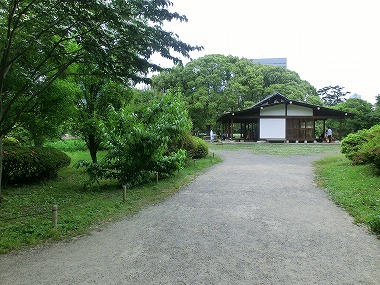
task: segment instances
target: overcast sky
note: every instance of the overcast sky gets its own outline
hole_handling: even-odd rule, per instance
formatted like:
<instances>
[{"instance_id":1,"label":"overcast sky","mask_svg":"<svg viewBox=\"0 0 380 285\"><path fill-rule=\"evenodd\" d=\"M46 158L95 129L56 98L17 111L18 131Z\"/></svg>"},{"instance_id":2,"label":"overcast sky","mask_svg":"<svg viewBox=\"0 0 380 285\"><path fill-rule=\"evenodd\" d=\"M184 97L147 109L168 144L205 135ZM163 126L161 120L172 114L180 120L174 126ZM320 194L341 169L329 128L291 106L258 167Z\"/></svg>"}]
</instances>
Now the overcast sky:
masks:
<instances>
[{"instance_id":1,"label":"overcast sky","mask_svg":"<svg viewBox=\"0 0 380 285\"><path fill-rule=\"evenodd\" d=\"M347 91L361 95L364 100L374 103L376 95L380 94L380 0L263 0L172 0L174 5L170 9L186 16L190 20L186 23L173 22L165 25L165 29L177 33L182 41L195 45L202 45L205 49L201 52L195 52L191 54L193 59L209 54L221 54L249 58L287 57L288 68L298 73L303 80L307 80L318 89L330 85L341 85Z\"/></svg>"}]
</instances>

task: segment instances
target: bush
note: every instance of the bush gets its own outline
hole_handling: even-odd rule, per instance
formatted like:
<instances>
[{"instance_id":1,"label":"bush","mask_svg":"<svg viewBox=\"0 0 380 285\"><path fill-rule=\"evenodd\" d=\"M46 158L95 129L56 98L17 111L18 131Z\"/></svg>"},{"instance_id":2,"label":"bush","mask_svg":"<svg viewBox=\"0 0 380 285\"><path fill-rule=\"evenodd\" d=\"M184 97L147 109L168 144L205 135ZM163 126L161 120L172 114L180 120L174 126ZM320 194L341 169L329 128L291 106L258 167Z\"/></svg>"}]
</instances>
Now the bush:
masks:
<instances>
[{"instance_id":1,"label":"bush","mask_svg":"<svg viewBox=\"0 0 380 285\"><path fill-rule=\"evenodd\" d=\"M378 136L373 136L372 138L368 139L368 141L361 145L359 150L352 156L352 161L356 164L361 164L374 163L376 167L380 169L380 135L376 135Z\"/></svg>"},{"instance_id":2,"label":"bush","mask_svg":"<svg viewBox=\"0 0 380 285\"><path fill-rule=\"evenodd\" d=\"M364 164L373 163L380 170L380 124L374 126L368 130L363 130L356 134L349 134L342 142L341 148L341 152L345 154L347 158L351 159L354 164Z\"/></svg>"},{"instance_id":3,"label":"bush","mask_svg":"<svg viewBox=\"0 0 380 285\"><path fill-rule=\"evenodd\" d=\"M186 150L186 154L188 158L195 159L199 159L207 156L208 154L208 148L207 143L200 138L192 136L191 134L184 134L178 139L180 140L175 143L175 145L174 149L182 149Z\"/></svg>"},{"instance_id":4,"label":"bush","mask_svg":"<svg viewBox=\"0 0 380 285\"><path fill-rule=\"evenodd\" d=\"M195 143L195 148L196 149L192 150L192 156L194 159L198 159L206 157L208 154L208 146L206 142L202 139L197 137L192 137Z\"/></svg>"},{"instance_id":5,"label":"bush","mask_svg":"<svg viewBox=\"0 0 380 285\"><path fill-rule=\"evenodd\" d=\"M171 155L162 157L159 161L156 161L155 170L160 173L161 176L166 177L170 176L176 171L184 167L186 159L186 155L184 150L177 150L179 151L175 153L171 153Z\"/></svg>"},{"instance_id":6,"label":"bush","mask_svg":"<svg viewBox=\"0 0 380 285\"><path fill-rule=\"evenodd\" d=\"M21 147L13 146L4 146L3 157L3 183L23 183L39 181L56 177L58 170L70 164L70 157L61 151L51 147L43 148Z\"/></svg>"},{"instance_id":7,"label":"bush","mask_svg":"<svg viewBox=\"0 0 380 285\"><path fill-rule=\"evenodd\" d=\"M349 134L347 137L342 140L341 145L341 153L345 154L345 155L348 159L352 159L354 155L358 152L363 144L368 141L367 135L368 131L364 131L357 133L353 134Z\"/></svg>"},{"instance_id":8,"label":"bush","mask_svg":"<svg viewBox=\"0 0 380 285\"><path fill-rule=\"evenodd\" d=\"M199 159L207 156L208 154L208 147L206 142L202 139L201 138L192 136L190 133L184 133L182 134L176 138L171 140L169 147L170 152L171 151L177 151L181 149L187 150L186 151L186 156L191 159Z\"/></svg>"},{"instance_id":9,"label":"bush","mask_svg":"<svg viewBox=\"0 0 380 285\"><path fill-rule=\"evenodd\" d=\"M132 186L140 183L143 176L150 173L157 171L166 175L171 175L183 166L185 158L184 151L180 151L182 148L174 149L176 143L183 134L189 132L191 127L191 122L188 117L187 112L180 93L171 93L169 92L144 106L128 106L117 111L113 109L110 110L107 121L101 122L101 128L108 151L106 157L96 164L82 162L77 166L86 166L92 182L101 179L117 179L120 183Z\"/></svg>"}]
</instances>

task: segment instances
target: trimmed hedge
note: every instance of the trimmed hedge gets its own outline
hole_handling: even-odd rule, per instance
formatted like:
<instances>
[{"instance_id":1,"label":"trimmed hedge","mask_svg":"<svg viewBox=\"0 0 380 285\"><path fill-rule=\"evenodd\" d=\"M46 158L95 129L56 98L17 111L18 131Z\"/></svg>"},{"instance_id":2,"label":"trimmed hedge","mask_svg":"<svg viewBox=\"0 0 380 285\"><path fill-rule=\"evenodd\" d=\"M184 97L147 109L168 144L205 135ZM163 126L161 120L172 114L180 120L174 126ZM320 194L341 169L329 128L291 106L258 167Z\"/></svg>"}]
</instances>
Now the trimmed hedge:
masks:
<instances>
[{"instance_id":1,"label":"trimmed hedge","mask_svg":"<svg viewBox=\"0 0 380 285\"><path fill-rule=\"evenodd\" d=\"M192 158L197 159L203 158L207 156L208 154L208 146L206 142L202 139L198 137L192 137L193 140L195 144L193 145L195 145L194 149L191 150Z\"/></svg>"},{"instance_id":2,"label":"trimmed hedge","mask_svg":"<svg viewBox=\"0 0 380 285\"><path fill-rule=\"evenodd\" d=\"M8 146L4 146L3 155L3 182L9 184L35 182L56 177L59 169L68 166L70 163L70 157L63 152L57 149L49 147L33 148L35 147Z\"/></svg>"},{"instance_id":3,"label":"trimmed hedge","mask_svg":"<svg viewBox=\"0 0 380 285\"><path fill-rule=\"evenodd\" d=\"M191 159L198 159L206 157L208 154L208 146L206 142L200 138L198 137L193 136L189 133L185 133L172 140L171 141L169 145L169 149L171 152L175 152L179 150L179 149L183 149L186 150L186 156Z\"/></svg>"}]
</instances>

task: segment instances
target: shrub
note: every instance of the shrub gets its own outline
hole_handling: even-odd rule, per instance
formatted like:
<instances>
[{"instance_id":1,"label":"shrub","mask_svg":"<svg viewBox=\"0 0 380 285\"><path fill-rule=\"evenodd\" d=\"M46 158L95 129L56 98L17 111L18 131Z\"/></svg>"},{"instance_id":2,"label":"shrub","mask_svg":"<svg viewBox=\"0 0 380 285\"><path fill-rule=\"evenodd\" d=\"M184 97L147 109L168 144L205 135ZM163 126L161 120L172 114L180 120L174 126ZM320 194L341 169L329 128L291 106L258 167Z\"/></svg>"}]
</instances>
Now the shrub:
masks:
<instances>
[{"instance_id":1,"label":"shrub","mask_svg":"<svg viewBox=\"0 0 380 285\"><path fill-rule=\"evenodd\" d=\"M197 159L199 159L207 156L208 154L208 148L207 143L203 140L201 138L192 136L190 133L185 133L187 134L182 134L175 142L173 141L170 147L172 151L176 151L180 149L182 149L186 150L186 154L188 158Z\"/></svg>"},{"instance_id":2,"label":"shrub","mask_svg":"<svg viewBox=\"0 0 380 285\"><path fill-rule=\"evenodd\" d=\"M341 148L340 150L347 158L352 159L355 154L359 151L361 146L366 142L368 141L367 136L366 137L367 132L363 130L363 132L353 134L349 134L347 137L342 140L341 144Z\"/></svg>"},{"instance_id":3,"label":"shrub","mask_svg":"<svg viewBox=\"0 0 380 285\"><path fill-rule=\"evenodd\" d=\"M190 131L191 124L180 93L168 93L145 106L128 106L119 110L111 109L108 115L108 120L101 123L104 138L108 148L107 155L101 161L96 164L82 162L77 166L86 166L92 182L101 179L116 179L122 183L131 186L140 183L143 176L156 171L169 175L180 169L184 163L184 152L173 148L181 135ZM175 141L170 144L171 140Z\"/></svg>"},{"instance_id":4,"label":"shrub","mask_svg":"<svg viewBox=\"0 0 380 285\"><path fill-rule=\"evenodd\" d=\"M197 137L192 137L195 143L195 148L192 153L192 157L195 159L203 158L207 156L208 154L208 146L206 142L202 139Z\"/></svg>"},{"instance_id":5,"label":"shrub","mask_svg":"<svg viewBox=\"0 0 380 285\"><path fill-rule=\"evenodd\" d=\"M356 134L349 134L342 142L341 148L341 152L345 154L347 158L351 159L354 164L364 164L373 163L380 170L380 124L374 126L368 130L363 130Z\"/></svg>"},{"instance_id":6,"label":"shrub","mask_svg":"<svg viewBox=\"0 0 380 285\"><path fill-rule=\"evenodd\" d=\"M34 182L56 177L58 170L70 164L70 157L61 151L50 147L44 148L21 147L13 146L5 146L3 153L3 183L21 183Z\"/></svg>"},{"instance_id":7,"label":"shrub","mask_svg":"<svg viewBox=\"0 0 380 285\"><path fill-rule=\"evenodd\" d=\"M356 164L362 164L373 163L377 166L376 167L380 169L380 134L376 136L374 136L371 138L361 146L359 150L352 156L352 161Z\"/></svg>"},{"instance_id":8,"label":"shrub","mask_svg":"<svg viewBox=\"0 0 380 285\"><path fill-rule=\"evenodd\" d=\"M161 176L169 176L179 169L183 168L185 164L186 159L186 155L184 150L179 150L175 153L172 153L168 156L163 156L160 160L155 162L155 170L160 173Z\"/></svg>"}]
</instances>

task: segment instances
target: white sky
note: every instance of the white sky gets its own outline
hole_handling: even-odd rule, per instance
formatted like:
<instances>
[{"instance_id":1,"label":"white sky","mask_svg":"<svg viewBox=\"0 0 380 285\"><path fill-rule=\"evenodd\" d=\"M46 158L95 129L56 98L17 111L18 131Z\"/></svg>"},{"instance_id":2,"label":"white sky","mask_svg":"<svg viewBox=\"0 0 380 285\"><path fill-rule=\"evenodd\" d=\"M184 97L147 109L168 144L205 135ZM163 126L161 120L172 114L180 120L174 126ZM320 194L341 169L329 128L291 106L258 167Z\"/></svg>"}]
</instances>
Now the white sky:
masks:
<instances>
[{"instance_id":1,"label":"white sky","mask_svg":"<svg viewBox=\"0 0 380 285\"><path fill-rule=\"evenodd\" d=\"M364 100L374 103L376 95L380 94L380 0L233 0L170 0L174 3L170 10L186 15L189 21L185 23L175 22L165 24L165 29L177 33L182 41L194 45L202 45L205 49L201 52L193 52L191 55L193 59L209 54L220 54L251 58L286 57L288 68L298 73L303 80L307 80L318 89L330 85L341 85L347 91L361 95Z\"/></svg>"}]
</instances>

